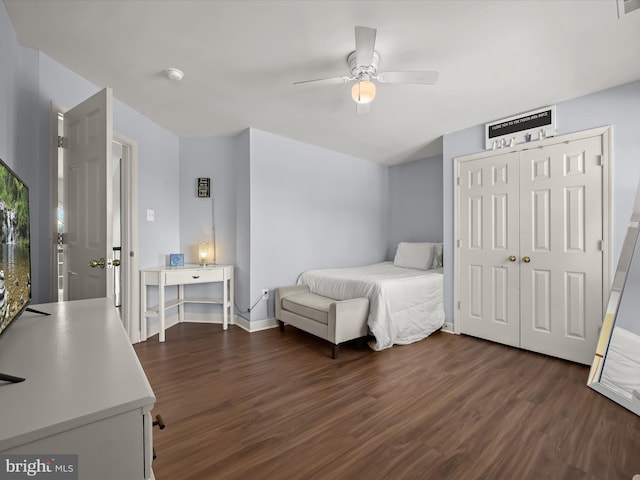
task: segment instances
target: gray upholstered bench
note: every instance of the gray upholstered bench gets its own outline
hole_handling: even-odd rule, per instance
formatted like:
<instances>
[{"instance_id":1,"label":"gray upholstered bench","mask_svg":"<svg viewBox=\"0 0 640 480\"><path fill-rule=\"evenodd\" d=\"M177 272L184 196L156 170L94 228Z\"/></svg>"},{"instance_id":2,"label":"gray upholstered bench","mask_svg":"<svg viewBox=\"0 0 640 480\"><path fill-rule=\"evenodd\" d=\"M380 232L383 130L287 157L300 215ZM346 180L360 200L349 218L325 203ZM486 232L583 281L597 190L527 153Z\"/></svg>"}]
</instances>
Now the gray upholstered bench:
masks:
<instances>
[{"instance_id":1,"label":"gray upholstered bench","mask_svg":"<svg viewBox=\"0 0 640 480\"><path fill-rule=\"evenodd\" d=\"M368 331L367 323L369 307L369 298L359 298L340 301L311 293L307 285L297 285L275 288L275 314L282 332L284 329L285 323L327 340L334 345L333 356L335 360L338 356L340 343L366 336Z\"/></svg>"}]
</instances>

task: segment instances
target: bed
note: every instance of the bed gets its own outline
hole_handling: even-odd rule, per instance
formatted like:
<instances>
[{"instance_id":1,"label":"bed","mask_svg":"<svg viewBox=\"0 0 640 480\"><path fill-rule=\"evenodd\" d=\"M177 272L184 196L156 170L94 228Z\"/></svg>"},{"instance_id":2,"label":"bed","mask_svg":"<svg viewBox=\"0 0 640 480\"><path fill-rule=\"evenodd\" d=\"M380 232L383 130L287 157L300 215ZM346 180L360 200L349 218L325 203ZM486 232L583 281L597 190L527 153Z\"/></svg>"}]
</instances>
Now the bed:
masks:
<instances>
[{"instance_id":1,"label":"bed","mask_svg":"<svg viewBox=\"0 0 640 480\"><path fill-rule=\"evenodd\" d=\"M307 285L312 293L338 300L364 297L369 298L368 327L375 339L370 345L374 350L382 350L397 344L402 345L412 343L423 339L442 327L445 318L443 300L443 274L441 252L439 258L436 250L421 256L419 262L402 260L412 258L399 256L404 245L400 243L394 260L365 266L345 268L312 270L306 271L299 276L297 283Z\"/></svg>"}]
</instances>

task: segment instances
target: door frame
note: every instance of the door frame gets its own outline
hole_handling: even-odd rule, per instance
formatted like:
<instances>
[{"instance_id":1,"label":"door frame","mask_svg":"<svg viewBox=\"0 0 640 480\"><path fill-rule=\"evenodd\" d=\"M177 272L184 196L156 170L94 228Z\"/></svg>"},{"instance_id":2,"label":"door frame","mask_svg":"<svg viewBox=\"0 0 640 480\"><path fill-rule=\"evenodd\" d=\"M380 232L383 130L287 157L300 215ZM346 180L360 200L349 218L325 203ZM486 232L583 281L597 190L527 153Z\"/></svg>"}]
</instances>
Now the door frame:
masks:
<instances>
[{"instance_id":1,"label":"door frame","mask_svg":"<svg viewBox=\"0 0 640 480\"><path fill-rule=\"evenodd\" d=\"M140 343L139 292L138 253L138 143L120 133L113 131L113 141L120 143L123 147L123 154L121 191L123 195L121 207L122 239L121 268L123 269L126 288L122 289L122 302L121 317L126 331L132 343ZM58 116L65 113L68 109L51 100L50 123L50 213L49 238L50 250L49 254L50 262L50 301L58 302L57 273L57 216L58 192Z\"/></svg>"},{"instance_id":2,"label":"door frame","mask_svg":"<svg viewBox=\"0 0 640 480\"><path fill-rule=\"evenodd\" d=\"M611 223L612 213L611 189L612 153L612 126L604 126L568 134L556 136L529 143L520 144L513 147L485 151L453 158L454 166L454 228L453 271L454 278L453 287L453 301L454 333L460 334L460 284L461 280L459 259L460 253L459 218L460 186L460 167L461 163L490 157L553 145L598 136L602 136L602 210L603 214L602 275L603 315L606 308L606 300L610 289L611 269L611 251L612 227Z\"/></svg>"}]
</instances>

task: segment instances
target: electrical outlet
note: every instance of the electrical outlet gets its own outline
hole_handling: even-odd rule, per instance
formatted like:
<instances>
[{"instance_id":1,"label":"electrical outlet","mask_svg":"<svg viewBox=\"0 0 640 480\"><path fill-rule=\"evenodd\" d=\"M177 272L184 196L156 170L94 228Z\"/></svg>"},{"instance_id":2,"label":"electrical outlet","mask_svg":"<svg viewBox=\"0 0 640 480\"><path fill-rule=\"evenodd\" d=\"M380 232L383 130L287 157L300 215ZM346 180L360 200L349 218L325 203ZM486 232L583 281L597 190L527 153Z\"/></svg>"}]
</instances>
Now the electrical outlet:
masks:
<instances>
[{"instance_id":1,"label":"electrical outlet","mask_svg":"<svg viewBox=\"0 0 640 480\"><path fill-rule=\"evenodd\" d=\"M262 298L264 299L268 299L269 293L269 289L262 289Z\"/></svg>"}]
</instances>

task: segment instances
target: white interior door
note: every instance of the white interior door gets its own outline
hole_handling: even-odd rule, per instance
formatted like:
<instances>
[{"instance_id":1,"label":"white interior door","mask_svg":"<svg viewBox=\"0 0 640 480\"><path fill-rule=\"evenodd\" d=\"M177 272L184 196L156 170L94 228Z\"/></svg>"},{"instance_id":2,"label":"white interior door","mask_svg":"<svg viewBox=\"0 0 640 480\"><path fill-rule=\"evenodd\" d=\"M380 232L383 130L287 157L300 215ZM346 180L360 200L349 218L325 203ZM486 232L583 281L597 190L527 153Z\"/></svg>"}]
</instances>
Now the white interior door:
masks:
<instances>
[{"instance_id":1,"label":"white interior door","mask_svg":"<svg viewBox=\"0 0 640 480\"><path fill-rule=\"evenodd\" d=\"M592 363L603 312L603 260L602 256L603 226L602 185L602 138L598 136L521 152L520 177L520 213L521 235L520 239L521 347L527 349L586 364Z\"/></svg>"},{"instance_id":2,"label":"white interior door","mask_svg":"<svg viewBox=\"0 0 640 480\"><path fill-rule=\"evenodd\" d=\"M460 168L459 234L460 238L460 332L514 346L519 346L519 316L518 221L519 169L518 154L510 153L473 161L461 163Z\"/></svg>"},{"instance_id":3,"label":"white interior door","mask_svg":"<svg viewBox=\"0 0 640 480\"><path fill-rule=\"evenodd\" d=\"M112 146L113 138L112 115L112 90L107 88L64 113L64 135L67 140L64 163L64 172L65 240L67 252L67 283L70 300L113 296L113 269L109 267L111 257L112 239L111 211L112 207ZM104 266L89 267L92 260L99 261L104 260Z\"/></svg>"}]
</instances>

